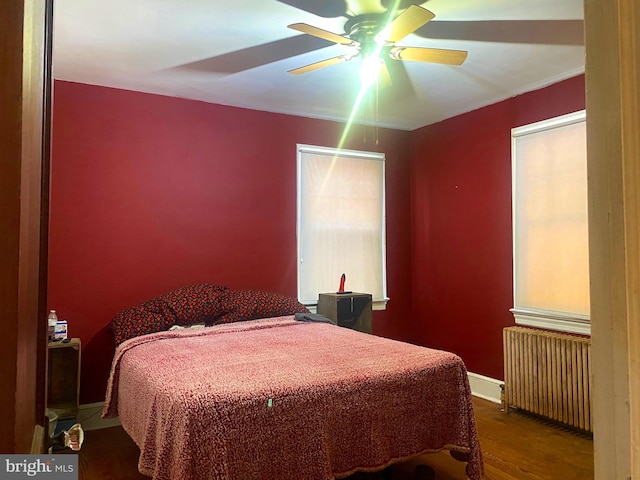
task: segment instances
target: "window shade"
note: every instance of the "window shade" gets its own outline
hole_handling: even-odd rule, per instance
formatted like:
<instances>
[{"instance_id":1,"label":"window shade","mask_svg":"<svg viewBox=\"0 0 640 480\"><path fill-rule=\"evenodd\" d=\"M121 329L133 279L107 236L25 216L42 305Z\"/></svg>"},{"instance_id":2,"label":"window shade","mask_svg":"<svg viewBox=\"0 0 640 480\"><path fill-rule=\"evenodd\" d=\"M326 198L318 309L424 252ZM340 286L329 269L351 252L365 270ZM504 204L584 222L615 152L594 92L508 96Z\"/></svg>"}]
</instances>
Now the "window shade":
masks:
<instances>
[{"instance_id":1,"label":"window shade","mask_svg":"<svg viewBox=\"0 0 640 480\"><path fill-rule=\"evenodd\" d=\"M384 301L386 297L384 218L384 154L342 150L298 145L298 268L299 300L306 304L316 304L319 293L337 291L341 274L346 273L346 290L372 294L374 301Z\"/></svg>"},{"instance_id":2,"label":"window shade","mask_svg":"<svg viewBox=\"0 0 640 480\"><path fill-rule=\"evenodd\" d=\"M514 310L542 311L573 317L578 320L588 319L589 305L588 234L587 201L586 135L584 111L519 128L513 130L513 205L514 235Z\"/></svg>"}]
</instances>

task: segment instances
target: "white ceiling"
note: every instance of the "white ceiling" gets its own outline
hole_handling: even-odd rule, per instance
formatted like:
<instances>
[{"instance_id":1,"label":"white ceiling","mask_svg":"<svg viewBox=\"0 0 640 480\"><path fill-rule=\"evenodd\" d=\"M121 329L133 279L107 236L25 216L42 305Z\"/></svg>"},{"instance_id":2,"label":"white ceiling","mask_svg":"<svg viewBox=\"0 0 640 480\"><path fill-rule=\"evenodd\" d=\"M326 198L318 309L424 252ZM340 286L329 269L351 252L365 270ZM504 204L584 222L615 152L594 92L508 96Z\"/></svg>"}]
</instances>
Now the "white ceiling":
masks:
<instances>
[{"instance_id":1,"label":"white ceiling","mask_svg":"<svg viewBox=\"0 0 640 480\"><path fill-rule=\"evenodd\" d=\"M290 23L303 22L343 35L347 9L354 13L380 8L381 0L55 0L54 53L53 61L54 77L58 79L199 100L212 103L326 119L347 120L357 95L359 63L356 59L300 75L289 75L288 70L344 53L346 47L336 44L314 50L324 42L287 28ZM394 85L379 92L378 125L411 130L574 76L584 71L584 48L582 40L583 0L430 0L420 4L435 13L436 18L399 42L403 45L468 50L468 58L461 67L404 61L406 75L394 76ZM357 113L356 121L371 121L375 119L373 106L366 112Z\"/></svg>"}]
</instances>

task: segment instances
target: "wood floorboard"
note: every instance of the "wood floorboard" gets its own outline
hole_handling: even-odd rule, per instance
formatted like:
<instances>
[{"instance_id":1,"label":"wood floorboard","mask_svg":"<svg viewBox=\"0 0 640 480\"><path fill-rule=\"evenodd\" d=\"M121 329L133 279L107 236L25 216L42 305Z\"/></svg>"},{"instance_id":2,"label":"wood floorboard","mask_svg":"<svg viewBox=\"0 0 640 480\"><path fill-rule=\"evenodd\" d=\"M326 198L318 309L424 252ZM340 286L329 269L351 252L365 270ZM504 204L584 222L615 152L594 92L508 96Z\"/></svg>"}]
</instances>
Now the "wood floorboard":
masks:
<instances>
[{"instance_id":1,"label":"wood floorboard","mask_svg":"<svg viewBox=\"0 0 640 480\"><path fill-rule=\"evenodd\" d=\"M474 398L474 410L484 460L486 480L587 480L593 478L593 442L588 437L540 420L514 413L507 415L499 411L498 405L481 399ZM86 432L85 441L79 456L79 480L142 480L150 478L137 472L138 448L120 426L106 429ZM465 480L465 464L454 460L446 451L435 454L428 454L394 465L386 472L354 474L347 480L432 480L426 465L432 468L435 473L435 480Z\"/></svg>"}]
</instances>

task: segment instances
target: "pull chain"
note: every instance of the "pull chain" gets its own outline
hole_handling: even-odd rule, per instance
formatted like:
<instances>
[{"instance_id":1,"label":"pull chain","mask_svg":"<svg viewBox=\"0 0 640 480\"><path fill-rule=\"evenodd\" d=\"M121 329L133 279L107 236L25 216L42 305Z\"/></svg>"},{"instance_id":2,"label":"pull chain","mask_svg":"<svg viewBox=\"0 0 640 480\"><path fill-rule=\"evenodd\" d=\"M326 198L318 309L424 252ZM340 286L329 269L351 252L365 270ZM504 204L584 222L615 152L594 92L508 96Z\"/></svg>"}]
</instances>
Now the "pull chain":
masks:
<instances>
[{"instance_id":1,"label":"pull chain","mask_svg":"<svg viewBox=\"0 0 640 480\"><path fill-rule=\"evenodd\" d=\"M366 102L365 104L365 108L362 109L363 121L363 138L362 143L365 144L366 144L367 141L366 136L366 112L367 108L366 107Z\"/></svg>"},{"instance_id":2,"label":"pull chain","mask_svg":"<svg viewBox=\"0 0 640 480\"><path fill-rule=\"evenodd\" d=\"M379 78L377 78L376 81L376 87L375 110L375 137L376 135L375 144L378 145L379 143Z\"/></svg>"}]
</instances>

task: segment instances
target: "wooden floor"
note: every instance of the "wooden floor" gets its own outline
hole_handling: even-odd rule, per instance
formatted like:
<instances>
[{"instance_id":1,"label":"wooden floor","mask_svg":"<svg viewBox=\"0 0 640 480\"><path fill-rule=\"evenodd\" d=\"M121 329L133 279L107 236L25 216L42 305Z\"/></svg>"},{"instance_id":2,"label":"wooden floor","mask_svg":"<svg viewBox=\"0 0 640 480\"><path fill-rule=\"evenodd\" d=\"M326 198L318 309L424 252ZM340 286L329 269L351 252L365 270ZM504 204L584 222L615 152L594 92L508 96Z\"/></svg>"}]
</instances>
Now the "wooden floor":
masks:
<instances>
[{"instance_id":1,"label":"wooden floor","mask_svg":"<svg viewBox=\"0 0 640 480\"><path fill-rule=\"evenodd\" d=\"M547 480L585 480L593 478L593 445L589 438L544 422L517 414L505 415L499 411L498 405L484 400L474 398L474 407L485 467L485 472L487 480L511 480L516 479ZM120 427L106 429L86 432L84 444L79 455L80 471L79 480L141 480L150 478L137 473L139 449ZM435 480L465 480L465 464L455 460L446 452L435 454L423 455L411 461L394 465L385 473L352 475L348 480L376 480L380 479L405 480L432 480L430 469L420 465L429 465L435 472Z\"/></svg>"}]
</instances>

